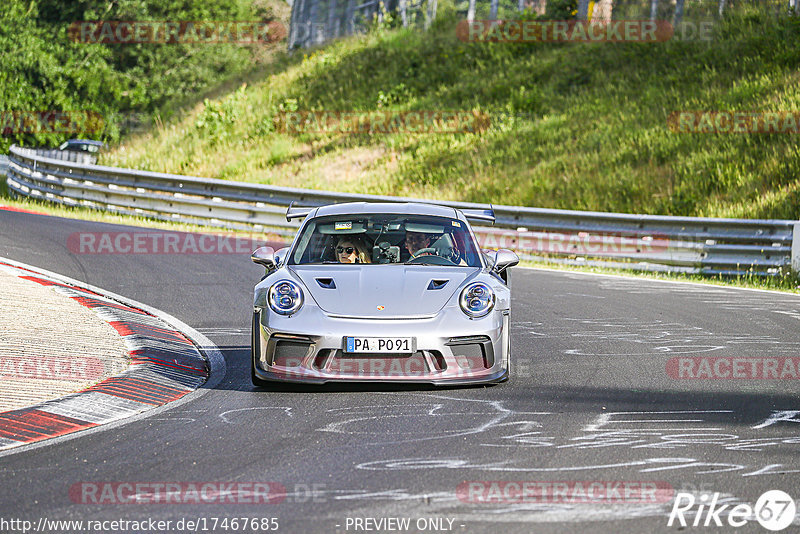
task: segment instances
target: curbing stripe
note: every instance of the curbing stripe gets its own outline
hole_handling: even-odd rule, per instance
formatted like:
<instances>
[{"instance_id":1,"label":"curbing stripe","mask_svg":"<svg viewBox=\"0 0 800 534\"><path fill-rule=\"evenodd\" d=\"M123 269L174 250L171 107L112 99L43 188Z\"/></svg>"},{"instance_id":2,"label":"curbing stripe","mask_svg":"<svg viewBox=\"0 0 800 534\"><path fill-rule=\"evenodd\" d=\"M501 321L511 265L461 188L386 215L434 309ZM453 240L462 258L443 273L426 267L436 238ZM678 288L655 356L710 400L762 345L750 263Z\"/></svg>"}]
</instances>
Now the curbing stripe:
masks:
<instances>
[{"instance_id":1,"label":"curbing stripe","mask_svg":"<svg viewBox=\"0 0 800 534\"><path fill-rule=\"evenodd\" d=\"M39 410L97 424L120 419L140 412L150 408L150 404L124 399L98 392L86 392L86 393L69 398L41 407Z\"/></svg>"},{"instance_id":2,"label":"curbing stripe","mask_svg":"<svg viewBox=\"0 0 800 534\"><path fill-rule=\"evenodd\" d=\"M157 384L161 384L167 387L174 387L176 383L186 389L192 390L201 385L204 377L194 377L188 376L184 373L178 371L150 366L146 364L137 364L137 376L141 378L150 379Z\"/></svg>"},{"instance_id":3,"label":"curbing stripe","mask_svg":"<svg viewBox=\"0 0 800 534\"><path fill-rule=\"evenodd\" d=\"M87 391L97 391L125 399L151 404L157 406L178 399L190 391L189 389L177 388L159 384L153 381L127 376L120 376L110 378L88 389Z\"/></svg>"},{"instance_id":4,"label":"curbing stripe","mask_svg":"<svg viewBox=\"0 0 800 534\"><path fill-rule=\"evenodd\" d=\"M71 297L81 304L89 308L99 308L98 316L100 312L111 313L116 313L119 311L129 314L135 314L146 318L150 318L144 311L122 305L115 303L107 303L98 299L84 296Z\"/></svg>"},{"instance_id":5,"label":"curbing stripe","mask_svg":"<svg viewBox=\"0 0 800 534\"><path fill-rule=\"evenodd\" d=\"M112 321L108 323L112 328L118 331L121 336L139 335L144 337L153 338L166 341L186 344L191 346L191 342L183 335L173 330L168 330L167 328L145 324L139 324L128 321Z\"/></svg>"},{"instance_id":6,"label":"curbing stripe","mask_svg":"<svg viewBox=\"0 0 800 534\"><path fill-rule=\"evenodd\" d=\"M86 429L134 415L179 399L201 386L209 377L208 364L198 349L185 334L150 312L116 301L97 292L54 280L27 267L0 261L0 266L21 278L48 286L92 310L119 333L128 349L131 361L127 370L118 376L108 378L81 392L33 406L0 414L0 450L11 448Z\"/></svg>"},{"instance_id":7,"label":"curbing stripe","mask_svg":"<svg viewBox=\"0 0 800 534\"><path fill-rule=\"evenodd\" d=\"M165 340L150 338L136 334L122 337L129 347L131 351L138 350L154 354L162 353L168 356L180 356L193 358L196 352L192 345Z\"/></svg>"},{"instance_id":8,"label":"curbing stripe","mask_svg":"<svg viewBox=\"0 0 800 534\"><path fill-rule=\"evenodd\" d=\"M50 286L67 289L75 291L79 291L85 294L98 295L94 293L87 290L72 287L65 284L45 279L38 276L24 275L26 276L19 276L19 278L35 282L45 286Z\"/></svg>"},{"instance_id":9,"label":"curbing stripe","mask_svg":"<svg viewBox=\"0 0 800 534\"><path fill-rule=\"evenodd\" d=\"M123 309L111 309L107 307L96 307L95 312L100 318L107 322L111 322L115 321L120 322L126 322L137 321L142 324L146 324L154 326L160 326L164 324L157 318L147 315L145 315L138 311L134 311ZM94 308L96 306L86 306Z\"/></svg>"},{"instance_id":10,"label":"curbing stripe","mask_svg":"<svg viewBox=\"0 0 800 534\"><path fill-rule=\"evenodd\" d=\"M35 408L28 408L6 412L0 415L0 436L17 441L27 443L58 436L95 426L94 423L41 411Z\"/></svg>"},{"instance_id":11,"label":"curbing stripe","mask_svg":"<svg viewBox=\"0 0 800 534\"><path fill-rule=\"evenodd\" d=\"M157 358L155 354L146 352L144 351L136 350L130 352L132 364L148 364L158 365L191 373L197 374L201 374L205 372L204 368L195 367L177 363L176 359L171 362Z\"/></svg>"}]
</instances>

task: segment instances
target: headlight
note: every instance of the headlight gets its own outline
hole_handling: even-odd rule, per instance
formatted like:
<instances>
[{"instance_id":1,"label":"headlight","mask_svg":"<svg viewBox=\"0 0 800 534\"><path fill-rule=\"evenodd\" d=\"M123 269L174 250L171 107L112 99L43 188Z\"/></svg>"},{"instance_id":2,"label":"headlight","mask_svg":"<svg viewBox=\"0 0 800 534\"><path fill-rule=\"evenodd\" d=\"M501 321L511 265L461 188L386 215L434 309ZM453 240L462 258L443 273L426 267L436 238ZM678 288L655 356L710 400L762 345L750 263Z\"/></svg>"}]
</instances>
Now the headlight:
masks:
<instances>
[{"instance_id":1,"label":"headlight","mask_svg":"<svg viewBox=\"0 0 800 534\"><path fill-rule=\"evenodd\" d=\"M281 280L271 286L269 290L268 299L271 309L277 313L283 315L291 315L295 313L302 307L303 301L303 293L299 285L289 280Z\"/></svg>"},{"instance_id":2,"label":"headlight","mask_svg":"<svg viewBox=\"0 0 800 534\"><path fill-rule=\"evenodd\" d=\"M480 282L476 282L465 287L460 296L460 305L465 314L471 317L476 318L485 316L493 309L495 302L495 295L492 289L484 283Z\"/></svg>"}]
</instances>

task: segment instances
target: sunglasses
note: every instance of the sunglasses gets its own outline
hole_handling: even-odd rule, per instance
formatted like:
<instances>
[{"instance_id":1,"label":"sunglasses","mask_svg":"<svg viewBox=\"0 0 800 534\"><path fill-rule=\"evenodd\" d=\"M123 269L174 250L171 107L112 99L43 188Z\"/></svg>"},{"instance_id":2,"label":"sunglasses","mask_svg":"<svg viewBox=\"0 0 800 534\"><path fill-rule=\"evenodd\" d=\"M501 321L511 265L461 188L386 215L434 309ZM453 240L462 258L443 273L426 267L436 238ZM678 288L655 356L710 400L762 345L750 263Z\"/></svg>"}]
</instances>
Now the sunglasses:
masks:
<instances>
[{"instance_id":1,"label":"sunglasses","mask_svg":"<svg viewBox=\"0 0 800 534\"><path fill-rule=\"evenodd\" d=\"M341 247L336 247L337 254L341 254L346 252L347 255L351 254L355 251L355 247L343 247L339 246Z\"/></svg>"}]
</instances>

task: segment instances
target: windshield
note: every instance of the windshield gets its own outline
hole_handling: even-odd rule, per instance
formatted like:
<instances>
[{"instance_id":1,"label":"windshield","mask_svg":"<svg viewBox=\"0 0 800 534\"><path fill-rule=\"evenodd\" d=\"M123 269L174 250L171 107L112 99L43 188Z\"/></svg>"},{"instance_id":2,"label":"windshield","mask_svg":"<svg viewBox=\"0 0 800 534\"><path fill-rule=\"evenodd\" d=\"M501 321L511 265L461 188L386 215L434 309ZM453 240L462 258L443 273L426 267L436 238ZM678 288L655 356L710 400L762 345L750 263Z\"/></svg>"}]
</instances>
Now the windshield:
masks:
<instances>
[{"instance_id":1,"label":"windshield","mask_svg":"<svg viewBox=\"0 0 800 534\"><path fill-rule=\"evenodd\" d=\"M443 217L423 216L400 214L363 214L355 216L337 216L316 218L305 225L290 258L290 264L301 265L326 263L335 264L393 264L458 266L481 267L479 251L466 224L462 221Z\"/></svg>"}]
</instances>

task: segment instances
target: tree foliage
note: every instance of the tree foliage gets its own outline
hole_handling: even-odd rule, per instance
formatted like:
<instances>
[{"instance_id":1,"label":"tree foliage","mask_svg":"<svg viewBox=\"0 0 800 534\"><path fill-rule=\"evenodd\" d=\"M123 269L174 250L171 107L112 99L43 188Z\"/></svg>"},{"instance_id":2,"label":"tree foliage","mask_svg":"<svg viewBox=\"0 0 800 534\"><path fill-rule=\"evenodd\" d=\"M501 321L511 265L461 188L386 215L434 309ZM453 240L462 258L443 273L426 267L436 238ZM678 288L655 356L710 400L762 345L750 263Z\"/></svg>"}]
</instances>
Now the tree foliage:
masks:
<instances>
[{"instance_id":1,"label":"tree foliage","mask_svg":"<svg viewBox=\"0 0 800 534\"><path fill-rule=\"evenodd\" d=\"M70 38L69 25L81 21L254 21L258 15L245 0L205 0L201 3L187 0L33 0L3 0L0 10L0 56L4 57L0 77L0 152L5 152L12 143L31 146L53 145L73 136L116 141L129 121L124 120L132 115L140 119L155 113L168 115L178 105L199 97L199 93L244 70L250 64L251 48L236 44L163 44L159 43L105 44L76 42ZM79 132L65 127L48 132L45 124L24 126L22 118L31 113L41 116L46 112L94 112L102 117L102 127Z\"/></svg>"}]
</instances>

